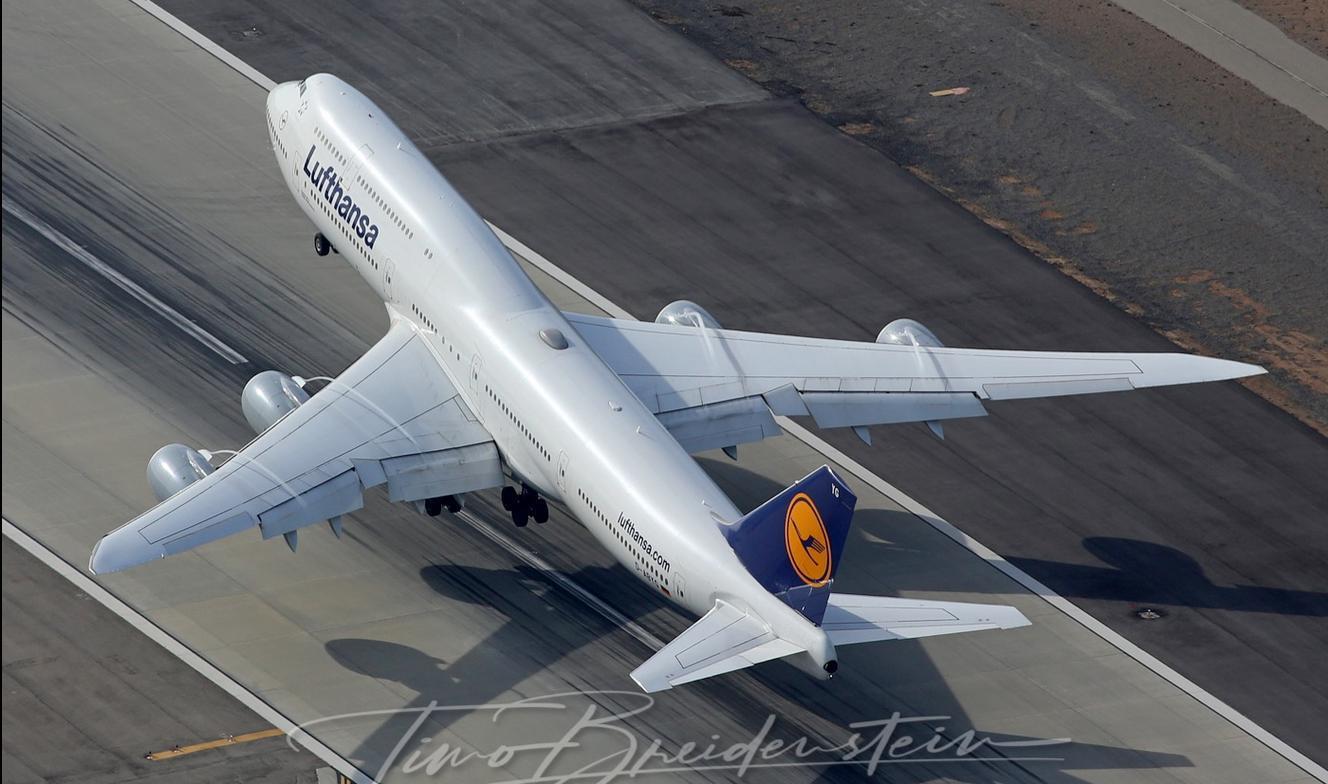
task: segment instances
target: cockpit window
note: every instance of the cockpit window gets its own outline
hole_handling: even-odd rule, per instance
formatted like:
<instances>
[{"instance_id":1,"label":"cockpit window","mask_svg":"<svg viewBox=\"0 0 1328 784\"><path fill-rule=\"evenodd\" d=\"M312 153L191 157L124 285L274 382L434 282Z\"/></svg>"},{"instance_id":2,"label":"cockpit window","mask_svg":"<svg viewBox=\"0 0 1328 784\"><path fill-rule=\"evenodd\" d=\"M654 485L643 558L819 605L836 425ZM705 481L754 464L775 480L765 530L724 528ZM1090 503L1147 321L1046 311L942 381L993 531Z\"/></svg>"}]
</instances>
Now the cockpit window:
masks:
<instances>
[{"instance_id":1,"label":"cockpit window","mask_svg":"<svg viewBox=\"0 0 1328 784\"><path fill-rule=\"evenodd\" d=\"M302 96L306 93L306 79L301 79L298 83L299 94Z\"/></svg>"}]
</instances>

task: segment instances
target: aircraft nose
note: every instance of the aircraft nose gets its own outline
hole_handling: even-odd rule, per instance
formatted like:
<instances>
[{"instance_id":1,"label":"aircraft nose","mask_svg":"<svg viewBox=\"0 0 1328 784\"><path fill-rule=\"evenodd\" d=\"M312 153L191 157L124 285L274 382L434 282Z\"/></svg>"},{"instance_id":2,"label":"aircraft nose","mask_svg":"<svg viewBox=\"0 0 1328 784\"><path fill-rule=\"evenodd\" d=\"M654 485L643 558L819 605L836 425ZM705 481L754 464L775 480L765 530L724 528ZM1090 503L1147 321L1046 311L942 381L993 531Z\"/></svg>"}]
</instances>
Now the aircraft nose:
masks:
<instances>
[{"instance_id":1,"label":"aircraft nose","mask_svg":"<svg viewBox=\"0 0 1328 784\"><path fill-rule=\"evenodd\" d=\"M267 110L272 117L279 117L282 111L288 111L294 107L294 95L297 89L297 83L292 81L278 84L270 91L267 100Z\"/></svg>"}]
</instances>

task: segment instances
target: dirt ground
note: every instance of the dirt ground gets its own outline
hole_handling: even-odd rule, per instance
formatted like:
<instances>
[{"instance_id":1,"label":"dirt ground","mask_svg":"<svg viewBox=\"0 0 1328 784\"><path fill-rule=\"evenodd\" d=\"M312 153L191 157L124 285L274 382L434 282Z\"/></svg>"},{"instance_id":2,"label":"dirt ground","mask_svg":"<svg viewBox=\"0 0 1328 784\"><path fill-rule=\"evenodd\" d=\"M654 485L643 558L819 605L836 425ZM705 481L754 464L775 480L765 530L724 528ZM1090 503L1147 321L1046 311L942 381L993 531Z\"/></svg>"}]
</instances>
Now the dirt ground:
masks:
<instances>
[{"instance_id":1,"label":"dirt ground","mask_svg":"<svg viewBox=\"0 0 1328 784\"><path fill-rule=\"evenodd\" d=\"M1271 372L1250 386L1322 432L1328 433L1328 307L1328 132L1107 0L1001 0L980 4L959 0L758 2L718 5L690 0L637 0L660 22L679 30L773 92L797 98L827 121L878 149L1048 261L1190 350L1261 363ZM1324 43L1325 3L1260 0L1248 4L1310 47Z\"/></svg>"},{"instance_id":2,"label":"dirt ground","mask_svg":"<svg viewBox=\"0 0 1328 784\"><path fill-rule=\"evenodd\" d=\"M1289 37L1322 57L1328 58L1328 4L1320 0L1243 0L1241 4L1247 9L1257 14L1278 27Z\"/></svg>"}]
</instances>

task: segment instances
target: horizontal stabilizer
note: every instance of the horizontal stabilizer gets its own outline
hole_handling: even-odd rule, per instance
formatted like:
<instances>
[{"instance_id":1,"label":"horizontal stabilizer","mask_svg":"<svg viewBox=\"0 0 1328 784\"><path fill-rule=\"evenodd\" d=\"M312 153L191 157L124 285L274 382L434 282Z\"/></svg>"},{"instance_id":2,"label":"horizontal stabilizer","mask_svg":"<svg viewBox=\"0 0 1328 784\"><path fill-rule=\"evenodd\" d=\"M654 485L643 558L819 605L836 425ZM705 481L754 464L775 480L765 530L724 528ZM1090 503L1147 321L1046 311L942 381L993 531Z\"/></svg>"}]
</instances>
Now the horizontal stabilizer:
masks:
<instances>
[{"instance_id":1,"label":"horizontal stabilizer","mask_svg":"<svg viewBox=\"0 0 1328 784\"><path fill-rule=\"evenodd\" d=\"M686 683L743 668L765 661L801 652L802 648L778 638L764 623L721 599L712 610L631 673L632 678L645 692L655 692Z\"/></svg>"},{"instance_id":2,"label":"horizontal stabilizer","mask_svg":"<svg viewBox=\"0 0 1328 784\"><path fill-rule=\"evenodd\" d=\"M1028 619L1012 606L918 600L906 598L832 594L821 626L836 646L874 641L915 638L992 629L1009 629L1029 625Z\"/></svg>"}]
</instances>

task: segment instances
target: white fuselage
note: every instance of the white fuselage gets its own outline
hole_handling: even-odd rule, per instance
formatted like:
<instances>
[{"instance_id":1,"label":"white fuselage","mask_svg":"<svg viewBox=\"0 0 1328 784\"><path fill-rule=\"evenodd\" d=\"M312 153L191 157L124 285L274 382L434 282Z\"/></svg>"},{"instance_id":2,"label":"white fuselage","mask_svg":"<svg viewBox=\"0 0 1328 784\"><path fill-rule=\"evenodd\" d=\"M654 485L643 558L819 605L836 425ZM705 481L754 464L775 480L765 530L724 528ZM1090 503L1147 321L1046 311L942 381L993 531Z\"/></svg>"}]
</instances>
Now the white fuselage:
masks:
<instances>
[{"instance_id":1,"label":"white fuselage","mask_svg":"<svg viewBox=\"0 0 1328 784\"><path fill-rule=\"evenodd\" d=\"M305 213L386 303L391 319L404 319L415 326L466 403L491 434L511 474L543 495L562 502L616 559L677 604L699 615L709 611L718 597L746 608L768 622L781 637L806 647L818 661L834 656L824 633L760 586L747 572L719 530L720 521L735 522L742 514L610 368L578 338L576 331L536 287L484 221L375 104L338 78L320 73L301 82L280 84L269 96L267 110L274 151L288 185ZM560 330L570 345L560 351L541 338L541 330Z\"/></svg>"}]
</instances>

